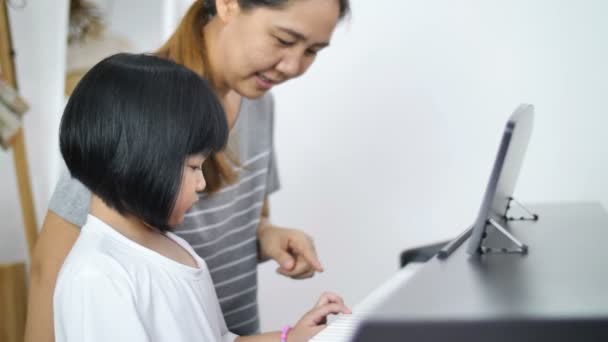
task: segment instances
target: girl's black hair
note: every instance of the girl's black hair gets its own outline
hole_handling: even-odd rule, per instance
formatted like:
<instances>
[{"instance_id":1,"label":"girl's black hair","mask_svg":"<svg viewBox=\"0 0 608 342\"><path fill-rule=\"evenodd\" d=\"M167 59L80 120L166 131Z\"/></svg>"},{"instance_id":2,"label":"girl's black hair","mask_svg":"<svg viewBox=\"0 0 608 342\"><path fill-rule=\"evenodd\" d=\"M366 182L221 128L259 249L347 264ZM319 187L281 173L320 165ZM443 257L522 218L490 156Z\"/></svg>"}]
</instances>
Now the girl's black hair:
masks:
<instances>
[{"instance_id":1,"label":"girl's black hair","mask_svg":"<svg viewBox=\"0 0 608 342\"><path fill-rule=\"evenodd\" d=\"M179 191L186 158L192 154L216 152L224 148L228 135L228 127L225 114L220 103L207 82L192 71L171 61L150 55L118 54L109 57L95 65L81 80L70 97L63 114L60 129L60 149L71 175L82 183L109 206L123 215L132 215L163 231L170 229L168 222Z\"/></svg>"}]
</instances>

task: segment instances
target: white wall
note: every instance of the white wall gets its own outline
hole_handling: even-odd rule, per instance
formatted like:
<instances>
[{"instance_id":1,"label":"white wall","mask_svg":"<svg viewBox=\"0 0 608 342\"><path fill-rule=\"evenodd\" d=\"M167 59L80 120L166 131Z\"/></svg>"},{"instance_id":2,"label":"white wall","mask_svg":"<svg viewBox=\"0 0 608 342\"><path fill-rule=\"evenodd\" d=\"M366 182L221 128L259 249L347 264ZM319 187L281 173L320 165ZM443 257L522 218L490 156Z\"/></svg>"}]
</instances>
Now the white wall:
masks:
<instances>
[{"instance_id":1,"label":"white wall","mask_svg":"<svg viewBox=\"0 0 608 342\"><path fill-rule=\"evenodd\" d=\"M57 131L63 104L66 52L64 39L59 37L67 37L67 0L28 2L24 9L9 9L17 75L20 92L28 102L31 108L24 118L25 140L30 171L30 176L38 225L42 223L48 200L57 178L59 165ZM25 240L20 206L17 191L16 179L12 152L0 151L0 263L11 261L26 260L27 248Z\"/></svg>"},{"instance_id":2,"label":"white wall","mask_svg":"<svg viewBox=\"0 0 608 342\"><path fill-rule=\"evenodd\" d=\"M331 48L323 53L307 75L276 90L277 105L276 138L283 189L271 198L274 222L308 230L314 237L327 273L305 282L286 281L274 274L275 264L263 265L259 280L263 329L276 328L299 317L323 289L339 291L353 305L396 270L399 253L405 248L453 237L469 225L477 212L505 121L518 104L525 101L537 106L535 128L515 195L523 201L568 200L599 200L608 209L608 145L603 132L608 123L608 86L607 3L603 1L506 1L468 0L353 1L353 18L337 32Z\"/></svg>"},{"instance_id":3,"label":"white wall","mask_svg":"<svg viewBox=\"0 0 608 342\"><path fill-rule=\"evenodd\" d=\"M187 7L188 0L130 0L126 1L108 0L94 0L104 15L109 32L110 31L128 39L133 45L134 51L145 52L150 52L155 50L168 37L175 27L179 19Z\"/></svg>"},{"instance_id":4,"label":"white wall","mask_svg":"<svg viewBox=\"0 0 608 342\"><path fill-rule=\"evenodd\" d=\"M327 288L340 293L353 305L396 270L398 255L403 249L452 237L468 226L477 212L505 120L520 101L533 103L537 108L536 124L516 194L523 201L568 200L600 200L608 209L608 150L601 132L608 122L605 102L608 50L605 42L608 26L603 17L608 11L608 3L600 0L571 1L421 0L415 1L353 0L353 18L337 31L331 48L321 54L308 74L275 90L277 103L276 142L283 189L271 198L272 219L278 224L305 229L313 236L327 272L308 281L292 281L276 275L272 261L262 265L260 275L260 299L264 330L273 329L293 322L313 304L318 294ZM188 1L182 1L166 14L167 2L159 1L145 9L142 1L114 2L115 7L130 9L110 15L115 31L126 34L143 50L151 50L163 40ZM15 196L11 191L9 158L0 152L0 189L2 228L20 225ZM55 86L34 84L44 72L59 73L63 65L51 60L21 81L24 92L27 85L55 93ZM16 255L23 238L0 229L0 247L3 254ZM55 127L27 140L39 139L39 143L28 143L32 155L44 156L43 149L56 147L42 144L56 135ZM51 179L56 159L31 164L40 178ZM39 18L33 15L30 20L38 30L49 30L57 19L36 23ZM35 187L41 195L37 207L46 207L48 185ZM42 110L27 114L32 120L61 110ZM42 47L44 56L61 54ZM34 11L49 12L50 8L39 8Z\"/></svg>"}]
</instances>

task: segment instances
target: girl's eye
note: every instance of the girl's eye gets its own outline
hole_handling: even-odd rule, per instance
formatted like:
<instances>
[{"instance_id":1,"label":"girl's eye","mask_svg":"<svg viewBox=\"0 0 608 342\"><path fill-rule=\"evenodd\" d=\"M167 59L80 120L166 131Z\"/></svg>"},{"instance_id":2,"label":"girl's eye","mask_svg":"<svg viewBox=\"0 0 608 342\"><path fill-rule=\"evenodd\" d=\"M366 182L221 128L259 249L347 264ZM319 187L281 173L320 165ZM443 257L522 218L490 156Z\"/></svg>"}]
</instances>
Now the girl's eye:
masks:
<instances>
[{"instance_id":1,"label":"girl's eye","mask_svg":"<svg viewBox=\"0 0 608 342\"><path fill-rule=\"evenodd\" d=\"M195 171L202 170L202 166L190 166L191 169Z\"/></svg>"},{"instance_id":2,"label":"girl's eye","mask_svg":"<svg viewBox=\"0 0 608 342\"><path fill-rule=\"evenodd\" d=\"M295 42L285 40L278 37L275 37L280 44L284 46L291 46L295 44Z\"/></svg>"}]
</instances>

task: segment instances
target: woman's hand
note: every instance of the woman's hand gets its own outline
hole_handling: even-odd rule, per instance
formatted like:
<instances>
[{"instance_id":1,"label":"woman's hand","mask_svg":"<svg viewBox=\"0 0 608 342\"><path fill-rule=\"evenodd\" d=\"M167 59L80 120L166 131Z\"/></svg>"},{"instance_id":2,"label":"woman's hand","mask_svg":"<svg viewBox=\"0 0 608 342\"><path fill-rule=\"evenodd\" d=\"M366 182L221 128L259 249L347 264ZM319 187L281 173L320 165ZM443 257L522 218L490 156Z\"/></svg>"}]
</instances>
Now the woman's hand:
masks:
<instances>
[{"instance_id":1,"label":"woman's hand","mask_svg":"<svg viewBox=\"0 0 608 342\"><path fill-rule=\"evenodd\" d=\"M327 316L331 314L351 314L351 310L345 306L342 298L337 294L329 292L325 292L321 296L315 306L301 318L289 333L287 340L289 342L307 341L326 327L327 321Z\"/></svg>"},{"instance_id":2,"label":"woman's hand","mask_svg":"<svg viewBox=\"0 0 608 342\"><path fill-rule=\"evenodd\" d=\"M264 220L258 229L258 236L260 260L274 259L279 265L277 272L283 275L296 279L303 279L312 277L317 272L323 272L323 268L318 258L312 238L310 236L299 230L276 227Z\"/></svg>"}]
</instances>

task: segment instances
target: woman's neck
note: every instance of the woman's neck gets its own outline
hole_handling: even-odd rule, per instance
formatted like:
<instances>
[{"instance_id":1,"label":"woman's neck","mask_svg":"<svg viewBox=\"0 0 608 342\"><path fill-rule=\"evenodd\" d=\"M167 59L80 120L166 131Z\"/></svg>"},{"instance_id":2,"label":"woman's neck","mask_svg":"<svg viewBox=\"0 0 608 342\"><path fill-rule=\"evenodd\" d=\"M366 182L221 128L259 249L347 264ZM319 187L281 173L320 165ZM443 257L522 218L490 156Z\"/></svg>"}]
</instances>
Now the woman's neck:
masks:
<instances>
[{"instance_id":1,"label":"woman's neck","mask_svg":"<svg viewBox=\"0 0 608 342\"><path fill-rule=\"evenodd\" d=\"M161 233L145 224L138 218L131 216L124 216L117 212L116 210L109 207L97 196L93 194L91 201L90 213L102 221L110 226L115 230L130 239L143 245L146 245L151 238L157 238Z\"/></svg>"},{"instance_id":2,"label":"woman's neck","mask_svg":"<svg viewBox=\"0 0 608 342\"><path fill-rule=\"evenodd\" d=\"M204 26L203 31L207 54L208 66L213 88L216 95L219 99L225 111L230 130L234 126L240 109L241 97L235 90L231 89L222 72L226 68L221 64L222 58L221 44L219 42L221 34L222 26L217 17L213 18Z\"/></svg>"},{"instance_id":3,"label":"woman's neck","mask_svg":"<svg viewBox=\"0 0 608 342\"><path fill-rule=\"evenodd\" d=\"M221 45L219 43L222 27L218 19L214 16L203 28L203 33L207 56L207 60L210 65L204 66L208 69L214 90L217 96L222 99L228 95L231 91L231 90L222 72L224 68L222 64L222 56Z\"/></svg>"}]
</instances>

